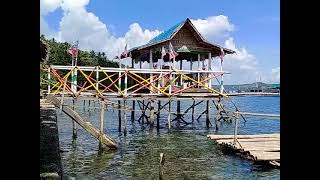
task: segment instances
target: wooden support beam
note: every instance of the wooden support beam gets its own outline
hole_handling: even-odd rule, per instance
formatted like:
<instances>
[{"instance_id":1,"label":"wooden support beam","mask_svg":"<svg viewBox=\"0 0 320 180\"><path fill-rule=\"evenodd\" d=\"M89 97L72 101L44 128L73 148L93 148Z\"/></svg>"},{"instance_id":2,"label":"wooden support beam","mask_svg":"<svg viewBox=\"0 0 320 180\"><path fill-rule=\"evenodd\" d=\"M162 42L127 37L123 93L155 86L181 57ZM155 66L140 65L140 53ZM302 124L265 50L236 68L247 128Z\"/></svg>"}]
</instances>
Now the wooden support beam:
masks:
<instances>
[{"instance_id":1,"label":"wooden support beam","mask_svg":"<svg viewBox=\"0 0 320 180\"><path fill-rule=\"evenodd\" d=\"M75 140L77 137L77 125L74 120L73 122L72 120L73 134L72 138ZM73 99L72 111L73 109L75 112L75 101L77 100ZM62 109L63 111L63 106Z\"/></svg>"},{"instance_id":2,"label":"wooden support beam","mask_svg":"<svg viewBox=\"0 0 320 180\"><path fill-rule=\"evenodd\" d=\"M160 114L161 108L160 110L161 105L161 101L159 99L158 101L158 106L157 119L157 131L159 131L160 127Z\"/></svg>"},{"instance_id":3,"label":"wooden support beam","mask_svg":"<svg viewBox=\"0 0 320 180\"><path fill-rule=\"evenodd\" d=\"M127 134L127 123L126 110L127 106L126 105L126 100L123 101L124 106L123 115L124 113L123 117L124 121L124 136L128 135Z\"/></svg>"},{"instance_id":4,"label":"wooden support beam","mask_svg":"<svg viewBox=\"0 0 320 180\"><path fill-rule=\"evenodd\" d=\"M132 105L131 118L132 123L133 122L135 118L135 100L132 101Z\"/></svg>"},{"instance_id":5,"label":"wooden support beam","mask_svg":"<svg viewBox=\"0 0 320 180\"><path fill-rule=\"evenodd\" d=\"M63 106L62 108L63 112L73 119L73 120L98 140L100 140L100 136L101 138L103 144L104 144L111 149L115 149L119 147L118 146L114 140L105 134L101 137L100 130L92 125L90 122L88 122L83 118L75 111L71 108L67 106ZM47 95L46 99L57 107L59 107L60 103L62 103L58 99L51 95Z\"/></svg>"},{"instance_id":6,"label":"wooden support beam","mask_svg":"<svg viewBox=\"0 0 320 180\"><path fill-rule=\"evenodd\" d=\"M104 108L105 105L103 101L101 101L100 104L101 104L100 111L100 132L99 145L99 149L102 149L102 140L103 142L102 138L104 133L104 110L105 106Z\"/></svg>"},{"instance_id":7,"label":"wooden support beam","mask_svg":"<svg viewBox=\"0 0 320 180\"><path fill-rule=\"evenodd\" d=\"M153 129L154 125L154 100L150 100L150 129Z\"/></svg>"},{"instance_id":8,"label":"wooden support beam","mask_svg":"<svg viewBox=\"0 0 320 180\"><path fill-rule=\"evenodd\" d=\"M206 114L207 112L206 121L206 127L209 128L210 120L210 111L209 100L207 100L206 105Z\"/></svg>"},{"instance_id":9,"label":"wooden support beam","mask_svg":"<svg viewBox=\"0 0 320 180\"><path fill-rule=\"evenodd\" d=\"M118 100L118 131L121 132L121 109L120 111L121 106L121 102L122 101Z\"/></svg>"}]
</instances>

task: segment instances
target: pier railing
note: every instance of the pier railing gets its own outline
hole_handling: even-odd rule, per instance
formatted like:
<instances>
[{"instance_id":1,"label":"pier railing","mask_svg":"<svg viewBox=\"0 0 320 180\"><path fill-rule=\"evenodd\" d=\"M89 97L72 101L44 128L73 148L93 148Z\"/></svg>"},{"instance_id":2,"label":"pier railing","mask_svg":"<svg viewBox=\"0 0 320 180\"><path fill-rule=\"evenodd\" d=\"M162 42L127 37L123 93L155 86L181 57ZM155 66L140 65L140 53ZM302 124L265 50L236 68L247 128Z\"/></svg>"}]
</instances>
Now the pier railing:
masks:
<instances>
[{"instance_id":1,"label":"pier railing","mask_svg":"<svg viewBox=\"0 0 320 180\"><path fill-rule=\"evenodd\" d=\"M97 95L101 96L108 95L113 95L125 97L131 96L142 92L147 95L174 96L184 93L196 91L200 89L204 89L209 93L213 93L219 95L226 96L212 87L212 80L229 72L222 71L196 70L159 69L141 69L119 68L114 68L95 66L66 66L52 65L46 69L42 69L48 73L47 78L40 78L43 82L47 83L47 94L57 94L61 93L70 94L74 96L87 95Z\"/></svg>"}]
</instances>

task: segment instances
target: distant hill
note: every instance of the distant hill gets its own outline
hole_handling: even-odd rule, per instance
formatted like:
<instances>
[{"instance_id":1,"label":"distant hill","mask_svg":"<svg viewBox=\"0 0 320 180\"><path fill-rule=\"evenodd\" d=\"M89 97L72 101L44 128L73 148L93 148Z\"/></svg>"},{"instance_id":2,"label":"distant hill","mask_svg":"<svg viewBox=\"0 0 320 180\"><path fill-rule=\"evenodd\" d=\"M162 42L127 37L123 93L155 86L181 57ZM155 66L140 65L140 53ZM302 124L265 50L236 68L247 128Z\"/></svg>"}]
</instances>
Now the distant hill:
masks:
<instances>
[{"instance_id":1,"label":"distant hill","mask_svg":"<svg viewBox=\"0 0 320 180\"><path fill-rule=\"evenodd\" d=\"M233 85L224 85L224 88L226 92L249 92L253 91L270 92L275 92L280 91L280 84L268 84L260 82L256 82L258 83L245 84ZM214 85L215 88L219 88L219 86L218 85Z\"/></svg>"}]
</instances>

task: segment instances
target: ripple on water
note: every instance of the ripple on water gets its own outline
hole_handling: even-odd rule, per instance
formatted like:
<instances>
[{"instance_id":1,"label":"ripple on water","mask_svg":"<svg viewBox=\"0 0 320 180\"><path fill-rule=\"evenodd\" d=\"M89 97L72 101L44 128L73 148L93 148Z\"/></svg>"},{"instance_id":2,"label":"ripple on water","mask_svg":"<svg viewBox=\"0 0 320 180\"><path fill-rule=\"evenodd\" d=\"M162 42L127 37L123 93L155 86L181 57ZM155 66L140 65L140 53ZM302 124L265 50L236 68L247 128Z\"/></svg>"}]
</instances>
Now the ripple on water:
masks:
<instances>
[{"instance_id":1,"label":"ripple on water","mask_svg":"<svg viewBox=\"0 0 320 180\"><path fill-rule=\"evenodd\" d=\"M215 133L220 134L233 134L234 123L222 123L219 132L215 132L214 127L209 129L205 128L205 116L199 119L199 122L195 121L193 125L189 125L184 127L172 128L169 133L166 125L167 121L166 114L161 111L160 126L161 128L159 133L154 130L149 132L149 127L138 122L132 123L128 120L128 133L126 137L118 133L118 128L117 111L105 111L105 132L117 141L121 145L118 151L98 153L98 142L84 130L79 128L76 143L72 143L72 124L69 118L63 114L58 113L58 121L61 150L65 151L61 154L64 171L67 177L79 179L158 179L159 161L159 153L165 153L165 164L163 168L165 179L275 179L279 179L280 175L280 169L265 169L252 164L252 162L231 154L226 154L212 142L207 140L206 135ZM280 97L234 97L234 102L240 107L240 111L278 114L280 111ZM280 130L280 121L260 118L248 118L246 123L240 122L239 134L278 133ZM92 110L78 108L82 115L90 118L93 124L99 126L99 118L100 114L99 110ZM205 109L205 104L201 104L196 108L195 113ZM182 112L187 108L186 104L181 103L182 108ZM191 116L187 114L186 120L191 123ZM211 112L212 118L215 112ZM139 118L139 112L135 116ZM225 105L232 107L229 103ZM176 122L172 124L176 127Z\"/></svg>"}]
</instances>

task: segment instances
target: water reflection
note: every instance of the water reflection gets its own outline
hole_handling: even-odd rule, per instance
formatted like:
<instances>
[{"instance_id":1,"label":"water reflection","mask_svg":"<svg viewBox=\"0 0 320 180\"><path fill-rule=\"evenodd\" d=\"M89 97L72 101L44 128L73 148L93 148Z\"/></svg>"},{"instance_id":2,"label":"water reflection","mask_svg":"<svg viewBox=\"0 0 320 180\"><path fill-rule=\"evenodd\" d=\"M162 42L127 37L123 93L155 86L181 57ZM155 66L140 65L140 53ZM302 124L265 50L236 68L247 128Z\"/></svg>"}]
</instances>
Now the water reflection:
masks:
<instances>
[{"instance_id":1,"label":"water reflection","mask_svg":"<svg viewBox=\"0 0 320 180\"><path fill-rule=\"evenodd\" d=\"M259 178L279 179L280 169L261 168L257 165L252 164L252 162L231 154L227 154L212 142L207 140L206 135L215 133L222 134L233 134L234 123L222 123L217 133L214 127L207 129L205 125L205 115L192 124L185 126L181 123L177 128L176 122L173 123L174 127L169 131L167 127L167 116L165 112L161 112L160 125L160 130L158 133L155 126L154 130L149 130L149 126L145 123L131 122L130 113L127 113L128 127L128 133L125 138L122 132L118 133L118 111L108 110L105 113L105 132L116 140L120 145L120 149L116 151L99 152L99 143L85 131L79 127L78 132L78 137L75 143L72 143L72 124L70 118L62 114L58 114L58 120L61 150L66 151L61 154L63 161L64 172L68 178L85 179L158 179L159 175L159 157L160 153L164 153L166 160L163 169L165 179L255 179ZM279 97L238 97L233 99L242 111L266 113L279 113L280 105ZM240 123L239 134L251 134L280 132L279 120L265 119L251 117L247 119L246 123ZM77 111L80 111L82 116L89 117L93 125L99 126L99 110L95 110L91 108L78 107ZM181 103L182 112L192 104L191 100L188 105ZM205 103L196 108L196 112L199 112L205 108ZM191 122L191 115L187 114L185 117L186 122ZM83 102L78 102L78 106L82 106ZM136 118L140 117L140 113L136 113ZM210 117L213 117L215 112L213 110ZM176 106L172 102L173 110Z\"/></svg>"}]
</instances>

